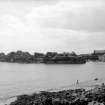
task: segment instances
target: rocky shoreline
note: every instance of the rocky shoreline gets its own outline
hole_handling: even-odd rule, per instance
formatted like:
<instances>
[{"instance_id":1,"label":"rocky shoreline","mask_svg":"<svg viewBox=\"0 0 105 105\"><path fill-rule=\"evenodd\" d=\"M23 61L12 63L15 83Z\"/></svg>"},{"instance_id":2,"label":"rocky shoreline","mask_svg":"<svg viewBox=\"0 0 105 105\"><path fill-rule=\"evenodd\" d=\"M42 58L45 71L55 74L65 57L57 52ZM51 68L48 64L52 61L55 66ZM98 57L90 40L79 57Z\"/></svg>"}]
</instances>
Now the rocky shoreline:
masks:
<instances>
[{"instance_id":1,"label":"rocky shoreline","mask_svg":"<svg viewBox=\"0 0 105 105\"><path fill-rule=\"evenodd\" d=\"M10 103L10 105L105 105L105 86L103 82L102 85L99 85L95 86L95 88L87 90L83 89L85 88L75 89L71 89L59 91L53 92L55 91L50 92L46 91L42 91L39 93L35 93L31 95L23 95L17 96L17 100L14 100L16 101Z\"/></svg>"}]
</instances>

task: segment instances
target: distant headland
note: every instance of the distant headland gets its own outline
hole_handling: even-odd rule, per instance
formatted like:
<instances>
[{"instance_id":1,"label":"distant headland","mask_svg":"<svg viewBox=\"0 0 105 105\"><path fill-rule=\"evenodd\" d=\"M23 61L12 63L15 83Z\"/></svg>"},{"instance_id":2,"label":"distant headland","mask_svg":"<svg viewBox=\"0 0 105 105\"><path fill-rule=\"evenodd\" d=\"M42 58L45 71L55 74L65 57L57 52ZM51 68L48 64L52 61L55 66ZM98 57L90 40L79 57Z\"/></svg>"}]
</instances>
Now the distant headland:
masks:
<instances>
[{"instance_id":1,"label":"distant headland","mask_svg":"<svg viewBox=\"0 0 105 105\"><path fill-rule=\"evenodd\" d=\"M18 51L13 52L15 51L13 51L6 54L1 52L0 55L0 62L9 62L16 63L14 62L19 63L38 63L53 64L85 64L86 62L91 60L92 61L105 61L105 50L94 50L93 53L87 54L76 54L73 50L71 53L67 52L60 53L56 52L46 52L46 54L37 52L33 53L35 54L31 54L28 52L20 51L20 50Z\"/></svg>"}]
</instances>

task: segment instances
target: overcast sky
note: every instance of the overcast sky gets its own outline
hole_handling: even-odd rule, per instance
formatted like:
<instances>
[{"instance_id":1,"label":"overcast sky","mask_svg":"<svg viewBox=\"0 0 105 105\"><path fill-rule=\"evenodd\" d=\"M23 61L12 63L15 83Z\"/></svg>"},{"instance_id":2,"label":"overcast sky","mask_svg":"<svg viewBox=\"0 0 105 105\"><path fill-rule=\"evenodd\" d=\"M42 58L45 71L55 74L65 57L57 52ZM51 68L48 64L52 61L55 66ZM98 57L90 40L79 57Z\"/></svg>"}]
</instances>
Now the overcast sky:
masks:
<instances>
[{"instance_id":1,"label":"overcast sky","mask_svg":"<svg viewBox=\"0 0 105 105\"><path fill-rule=\"evenodd\" d=\"M105 49L105 0L0 0L0 52L6 52L20 50L32 52L38 52L55 51L62 52L66 51L68 52L75 51L78 53L84 53L91 52L95 49Z\"/></svg>"}]
</instances>

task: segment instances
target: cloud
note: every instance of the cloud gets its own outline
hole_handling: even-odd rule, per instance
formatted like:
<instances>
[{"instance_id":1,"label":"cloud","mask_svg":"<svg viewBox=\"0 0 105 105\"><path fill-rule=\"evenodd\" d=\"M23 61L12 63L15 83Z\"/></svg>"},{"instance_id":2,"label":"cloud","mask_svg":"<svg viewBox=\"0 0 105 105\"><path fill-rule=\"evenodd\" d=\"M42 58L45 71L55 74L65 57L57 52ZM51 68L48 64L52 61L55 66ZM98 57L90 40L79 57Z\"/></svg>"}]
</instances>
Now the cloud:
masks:
<instances>
[{"instance_id":1,"label":"cloud","mask_svg":"<svg viewBox=\"0 0 105 105\"><path fill-rule=\"evenodd\" d=\"M38 51L44 52L49 51L61 51L59 52L67 51L69 52L73 50L78 52L78 53L82 52L86 52L91 50L100 48L104 48L105 42L104 43L105 36L104 38L105 30L105 19L104 21L105 15L105 5L104 1L100 0L101 1L95 0L88 1L86 0L82 0L76 1L78 0L73 0L67 1L62 0L53 4L45 4L37 6L32 6L26 7L29 6L24 4L22 9L22 5L21 7L22 11L18 10L18 4L16 7L14 6L16 13L12 12L12 9L8 10L6 14L2 14L0 18L0 47L1 51L22 50L26 50L31 52ZM26 8L30 8L27 11Z\"/></svg>"},{"instance_id":2,"label":"cloud","mask_svg":"<svg viewBox=\"0 0 105 105\"><path fill-rule=\"evenodd\" d=\"M102 1L93 1L95 0L89 1L84 1L78 0L80 1L64 1L56 3L58 4L52 5L45 5L38 7L37 8L33 7L31 12L27 15L27 19L28 18L34 21L35 20L37 20L41 26L46 27L64 28L68 29L77 30L96 31L105 31L105 13L105 2L101 0Z\"/></svg>"}]
</instances>

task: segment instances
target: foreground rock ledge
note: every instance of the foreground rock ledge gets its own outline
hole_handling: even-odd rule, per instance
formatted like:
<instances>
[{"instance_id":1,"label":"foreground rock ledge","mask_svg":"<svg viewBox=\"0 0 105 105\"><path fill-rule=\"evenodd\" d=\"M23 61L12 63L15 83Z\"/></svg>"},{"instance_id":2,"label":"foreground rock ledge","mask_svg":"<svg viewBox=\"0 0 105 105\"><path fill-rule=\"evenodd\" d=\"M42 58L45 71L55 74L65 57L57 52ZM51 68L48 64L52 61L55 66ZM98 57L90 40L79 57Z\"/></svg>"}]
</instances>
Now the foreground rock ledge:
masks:
<instances>
[{"instance_id":1,"label":"foreground rock ledge","mask_svg":"<svg viewBox=\"0 0 105 105\"><path fill-rule=\"evenodd\" d=\"M81 89L69 90L65 90L56 92L52 92L42 91L39 93L35 93L31 95L24 95L18 96L16 101L13 102L9 105L105 105L105 85L103 84L100 86L98 86L93 89L89 90Z\"/></svg>"}]
</instances>

